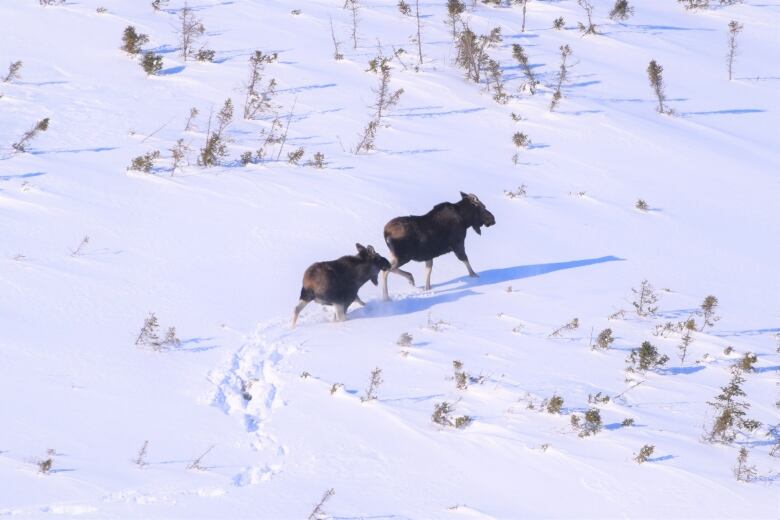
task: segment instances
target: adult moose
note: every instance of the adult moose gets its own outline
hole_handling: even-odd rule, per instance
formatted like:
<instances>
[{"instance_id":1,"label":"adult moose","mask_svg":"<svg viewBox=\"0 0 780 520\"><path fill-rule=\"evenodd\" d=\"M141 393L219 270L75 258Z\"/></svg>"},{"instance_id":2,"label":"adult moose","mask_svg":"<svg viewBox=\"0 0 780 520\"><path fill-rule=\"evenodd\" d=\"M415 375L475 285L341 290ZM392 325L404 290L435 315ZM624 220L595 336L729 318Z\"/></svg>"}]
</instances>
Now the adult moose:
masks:
<instances>
[{"instance_id":1,"label":"adult moose","mask_svg":"<svg viewBox=\"0 0 780 520\"><path fill-rule=\"evenodd\" d=\"M377 274L390 268L389 261L377 253L371 245L365 247L359 243L355 245L359 254L344 256L332 261L317 262L313 264L305 271L299 301L294 310L292 321L292 329L296 326L298 316L305 306L312 301L327 305L334 305L336 312L336 321L346 321L346 311L351 304L356 301L361 305L365 305L358 296L359 289L369 280L378 285Z\"/></svg>"},{"instance_id":2,"label":"adult moose","mask_svg":"<svg viewBox=\"0 0 780 520\"><path fill-rule=\"evenodd\" d=\"M495 219L476 195L461 192L461 200L456 203L445 202L437 205L425 215L394 218L385 225L384 232L385 240L391 252L390 269L382 272L383 284L383 299L389 300L387 282L388 274L392 272L403 276L414 286L414 279L411 273L401 270L400 267L412 260L426 263L425 289L430 291L430 278L434 258L453 251L457 258L465 264L471 277L479 276L473 271L466 254L464 242L468 228L472 228L476 233L481 235L481 227L495 225Z\"/></svg>"}]
</instances>

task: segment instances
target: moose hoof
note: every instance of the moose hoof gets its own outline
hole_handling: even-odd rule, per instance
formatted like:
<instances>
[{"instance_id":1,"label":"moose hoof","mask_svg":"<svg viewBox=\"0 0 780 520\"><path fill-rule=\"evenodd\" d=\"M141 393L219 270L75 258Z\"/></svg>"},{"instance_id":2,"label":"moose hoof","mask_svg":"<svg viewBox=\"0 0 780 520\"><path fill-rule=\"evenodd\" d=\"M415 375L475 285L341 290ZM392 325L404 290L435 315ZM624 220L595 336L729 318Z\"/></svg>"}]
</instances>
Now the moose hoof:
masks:
<instances>
[{"instance_id":1,"label":"moose hoof","mask_svg":"<svg viewBox=\"0 0 780 520\"><path fill-rule=\"evenodd\" d=\"M477 273L473 272L469 273L469 275L471 278L479 278L479 275Z\"/></svg>"}]
</instances>

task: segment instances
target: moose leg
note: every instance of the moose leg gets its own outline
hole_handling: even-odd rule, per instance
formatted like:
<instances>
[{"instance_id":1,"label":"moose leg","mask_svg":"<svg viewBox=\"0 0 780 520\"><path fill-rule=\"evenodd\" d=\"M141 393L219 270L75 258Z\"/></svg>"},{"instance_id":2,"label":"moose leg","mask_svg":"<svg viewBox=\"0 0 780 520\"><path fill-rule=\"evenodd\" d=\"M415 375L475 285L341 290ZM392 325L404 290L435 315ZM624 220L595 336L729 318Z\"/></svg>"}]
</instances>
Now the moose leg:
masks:
<instances>
[{"instance_id":1,"label":"moose leg","mask_svg":"<svg viewBox=\"0 0 780 520\"><path fill-rule=\"evenodd\" d=\"M433 264L433 260L431 259L432 260L427 260L425 263L426 271L425 286L425 290L427 291L431 289L430 280L432 269Z\"/></svg>"},{"instance_id":2,"label":"moose leg","mask_svg":"<svg viewBox=\"0 0 780 520\"><path fill-rule=\"evenodd\" d=\"M345 305L341 304L334 304L335 312L336 310L336 315L335 320L338 321L345 321L346 319L346 310Z\"/></svg>"},{"instance_id":3,"label":"moose leg","mask_svg":"<svg viewBox=\"0 0 780 520\"><path fill-rule=\"evenodd\" d=\"M391 266L389 270L382 272L383 282L383 300L389 300L389 295L387 289L387 279L390 272L400 275L407 279L411 285L414 285L414 278L412 274L406 271L399 269L398 260L392 255L390 262Z\"/></svg>"},{"instance_id":4,"label":"moose leg","mask_svg":"<svg viewBox=\"0 0 780 520\"><path fill-rule=\"evenodd\" d=\"M388 284L387 279L388 281L389 270L386 270L381 272L382 280L382 288L383 298L384 302L389 300L388 288Z\"/></svg>"},{"instance_id":5,"label":"moose leg","mask_svg":"<svg viewBox=\"0 0 780 520\"><path fill-rule=\"evenodd\" d=\"M366 305L365 302L362 301L359 296L356 296L354 301L361 306L365 306Z\"/></svg>"},{"instance_id":6,"label":"moose leg","mask_svg":"<svg viewBox=\"0 0 780 520\"><path fill-rule=\"evenodd\" d=\"M469 277L479 277L479 275L472 269L465 251L465 245L461 244L453 248L453 251L458 259L464 263L468 271Z\"/></svg>"},{"instance_id":7,"label":"moose leg","mask_svg":"<svg viewBox=\"0 0 780 520\"><path fill-rule=\"evenodd\" d=\"M300 313L306 305L311 302L301 299L294 309L294 315L293 315L291 328L295 328Z\"/></svg>"}]
</instances>

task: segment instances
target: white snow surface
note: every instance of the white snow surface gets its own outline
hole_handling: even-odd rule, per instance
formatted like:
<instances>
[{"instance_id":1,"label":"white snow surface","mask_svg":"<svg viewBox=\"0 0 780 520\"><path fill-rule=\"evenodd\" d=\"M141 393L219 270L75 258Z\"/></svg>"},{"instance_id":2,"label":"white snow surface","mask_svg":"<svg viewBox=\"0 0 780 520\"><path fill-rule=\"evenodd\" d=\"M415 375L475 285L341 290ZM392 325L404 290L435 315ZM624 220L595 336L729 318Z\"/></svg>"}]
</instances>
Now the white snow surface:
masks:
<instances>
[{"instance_id":1,"label":"white snow surface","mask_svg":"<svg viewBox=\"0 0 780 520\"><path fill-rule=\"evenodd\" d=\"M779 518L778 458L770 456L778 418L780 197L780 1L760 0L693 13L672 0L632 0L636 14L623 24L606 18L612 1L593 0L600 35L580 36L575 23L585 18L574 0L529 0L526 32L520 32L520 9L478 5L463 15L478 34L501 26L504 41L488 53L501 63L511 100L503 106L458 70L444 1L421 1L423 65L416 71L415 19L399 13L395 0L360 0L357 49L350 39L351 17L341 0L191 0L206 29L203 42L216 51L215 63L182 62L175 32L179 0L155 13L147 0L72 0L46 8L33 0L1 1L0 65L22 59L21 78L0 85L0 517L307 519L326 490L334 489L319 518ZM422 290L423 265L410 263L418 288L391 274L389 303L370 282L360 291L367 307L352 306L345 323L333 323L333 309L311 304L294 330L288 325L307 265L353 253L357 241L388 255L381 229L394 216L425 213L438 202L459 200L461 191L476 193L496 217L497 225L468 235L466 245L477 279L451 254L434 261L432 291ZM264 75L279 81L275 104L290 133L281 158L241 167L237 157L260 146L273 117L241 119L249 55L255 50L279 53ZM712 418L711 402L730 378L729 367L749 351L758 355L755 371L744 374L749 416L764 424L728 446L701 440ZM380 46L386 55L404 47L403 63L393 59L391 86L405 90L378 132L376 152L354 155L351 151L370 116L377 76L365 70ZM195 165L209 117L229 97L236 106L227 161L216 168ZM655 325L688 318L709 294L718 296L720 321L694 336L685 364L678 357L679 334L653 336ZM161 74L150 77L118 46L127 25L134 25L165 60ZM671 358L666 368L649 372L636 389L626 380L625 357L646 340ZM155 312L163 329L174 325L183 344L159 353L133 344L148 313ZM521 72L511 55L513 42L523 45L544 84L535 96L520 92ZM562 44L573 48L571 77L557 111L547 110ZM658 114L645 69L652 58L663 65L671 116ZM632 311L633 292L647 278L659 294L658 316L642 318ZM434 405L445 400L474 421L464 429L443 428L430 421ZM733 81L725 75L727 24L731 19L744 23ZM596 406L605 426L594 436L580 439L569 418ZM740 446L748 447L759 478L739 483L732 472ZM11 143L44 116L52 122L24 153L12 153ZM191 145L190 165L171 176L169 150L180 137ZM126 171L133 157L156 149L162 154L151 174ZM610 326L616 339L607 351L592 351L590 338ZM480 380L459 391L453 379L453 360ZM540 412L537 404L555 394L565 398L561 416ZM377 400L362 402L373 368L382 369ZM525 132L533 144L512 164L514 132ZM652 459L640 465L632 459L645 443L656 446ZM325 170L302 165L317 151L326 154ZM550 333L576 316L580 327L551 339ZM346 59L334 61L329 18ZM195 131L183 131L190 107L199 108ZM35 462L48 457L53 449L53 471L41 475ZM299 167L284 160L298 146L307 154ZM132 463L144 442L149 441L144 468ZM525 184L528 196L512 200L503 193ZM588 394L611 395L609 403L589 404ZM404 331L414 336L410 346L395 344ZM566 30L550 29L559 15L566 19ZM196 470L186 466L211 447ZM649 212L634 209L638 198L648 201ZM622 308L624 319L607 319Z\"/></svg>"}]
</instances>

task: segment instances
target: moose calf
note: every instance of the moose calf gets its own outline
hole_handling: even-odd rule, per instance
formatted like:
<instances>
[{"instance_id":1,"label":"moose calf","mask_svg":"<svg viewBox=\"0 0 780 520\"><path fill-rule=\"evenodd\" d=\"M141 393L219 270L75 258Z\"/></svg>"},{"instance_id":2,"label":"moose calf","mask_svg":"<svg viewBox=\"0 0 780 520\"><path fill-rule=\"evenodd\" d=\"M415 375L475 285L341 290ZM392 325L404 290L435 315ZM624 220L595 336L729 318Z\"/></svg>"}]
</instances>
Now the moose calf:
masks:
<instances>
[{"instance_id":1,"label":"moose calf","mask_svg":"<svg viewBox=\"0 0 780 520\"><path fill-rule=\"evenodd\" d=\"M359 289L369 280L378 286L378 280L377 276L380 271L385 271L391 267L387 259L376 253L372 246L365 247L359 243L355 245L359 254L352 256L344 256L336 260L314 263L305 271L299 301L294 310L292 321L292 327L294 328L300 313L305 306L312 301L335 307L337 321L344 321L346 317L346 311L351 303L356 301L361 305L365 305L358 296Z\"/></svg>"},{"instance_id":2,"label":"moose calf","mask_svg":"<svg viewBox=\"0 0 780 520\"><path fill-rule=\"evenodd\" d=\"M388 222L384 229L385 240L391 252L390 269L383 271L383 299L389 300L387 281L388 274L392 272L403 276L414 286L414 279L412 274L398 268L412 260L425 262L426 268L425 290L430 290L430 278L434 258L452 251L465 264L471 277L477 277L470 264L466 255L464 242L469 226L481 236L481 227L495 225L495 218L475 195L461 192L461 200L456 203L445 202L437 205L427 214L420 216L397 217Z\"/></svg>"}]
</instances>

